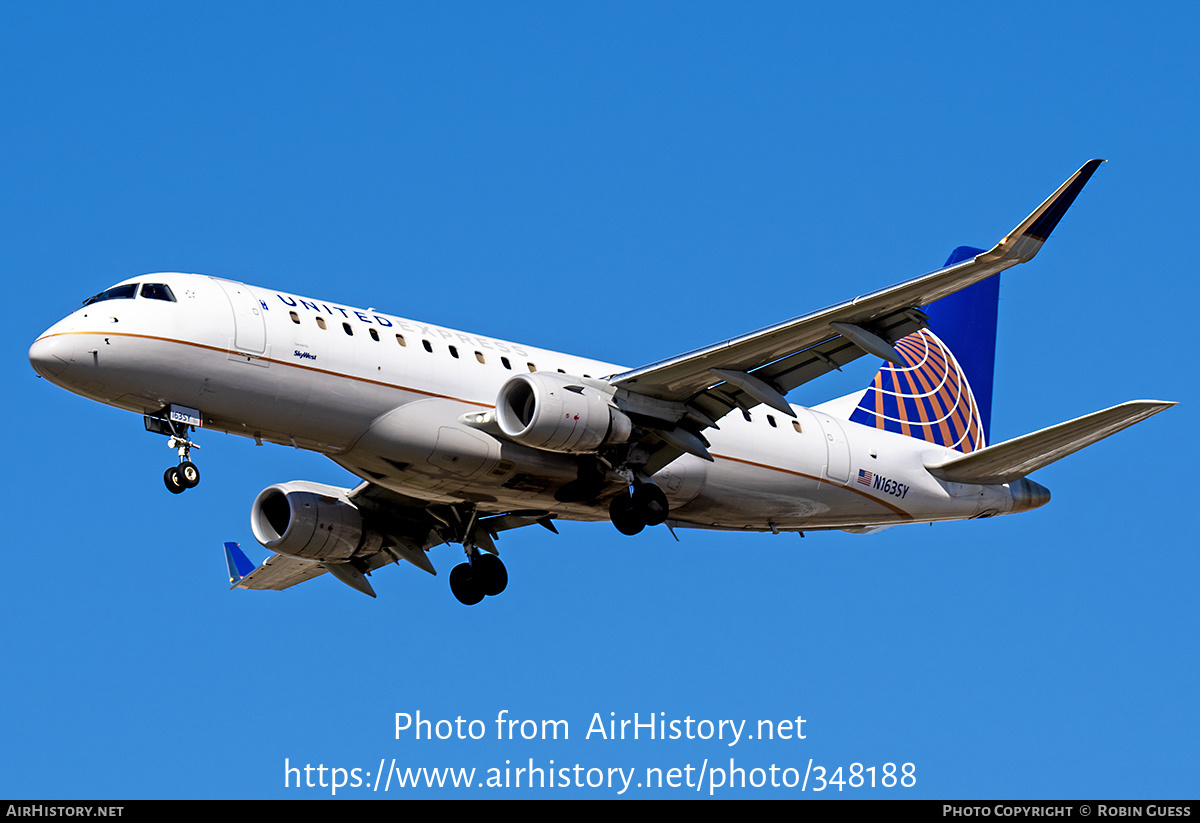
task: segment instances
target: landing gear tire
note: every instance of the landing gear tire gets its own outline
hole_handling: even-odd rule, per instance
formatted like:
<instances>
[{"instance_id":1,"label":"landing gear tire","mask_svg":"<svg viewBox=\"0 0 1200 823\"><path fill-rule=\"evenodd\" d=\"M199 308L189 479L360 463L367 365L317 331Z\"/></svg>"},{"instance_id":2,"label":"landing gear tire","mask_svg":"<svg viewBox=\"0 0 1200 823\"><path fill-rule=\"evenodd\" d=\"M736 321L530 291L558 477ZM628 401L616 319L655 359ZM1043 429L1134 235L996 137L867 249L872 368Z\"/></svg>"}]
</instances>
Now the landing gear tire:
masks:
<instances>
[{"instance_id":1,"label":"landing gear tire","mask_svg":"<svg viewBox=\"0 0 1200 823\"><path fill-rule=\"evenodd\" d=\"M180 494L188 488L183 484L178 468L174 467L169 467L164 474L164 483L169 491L174 494Z\"/></svg>"},{"instance_id":2,"label":"landing gear tire","mask_svg":"<svg viewBox=\"0 0 1200 823\"><path fill-rule=\"evenodd\" d=\"M613 498L610 504L610 518L614 526L623 534L632 536L641 532L645 527L646 523L636 508L632 497L623 494Z\"/></svg>"},{"instance_id":3,"label":"landing gear tire","mask_svg":"<svg viewBox=\"0 0 1200 823\"><path fill-rule=\"evenodd\" d=\"M180 484L186 489L194 488L200 482L200 474L198 469L195 464L189 461L185 461L177 468L177 472Z\"/></svg>"},{"instance_id":4,"label":"landing gear tire","mask_svg":"<svg viewBox=\"0 0 1200 823\"><path fill-rule=\"evenodd\" d=\"M666 496L658 486L648 483L637 485L632 495L625 494L614 497L610 504L610 518L616 528L625 535L637 535L647 526L659 525L668 519L670 508Z\"/></svg>"},{"instance_id":5,"label":"landing gear tire","mask_svg":"<svg viewBox=\"0 0 1200 823\"><path fill-rule=\"evenodd\" d=\"M634 510L641 518L646 525L653 526L663 523L669 515L669 504L665 495L658 486L646 483L638 486L632 496L632 505Z\"/></svg>"},{"instance_id":6,"label":"landing gear tire","mask_svg":"<svg viewBox=\"0 0 1200 823\"><path fill-rule=\"evenodd\" d=\"M507 571L502 561L494 555L488 554L479 554L470 565L473 577L485 596L494 596L503 592L507 586L508 578Z\"/></svg>"},{"instance_id":7,"label":"landing gear tire","mask_svg":"<svg viewBox=\"0 0 1200 823\"><path fill-rule=\"evenodd\" d=\"M449 581L452 592L458 601L469 606L479 603L484 598L484 592L469 563L460 563L451 571Z\"/></svg>"}]
</instances>

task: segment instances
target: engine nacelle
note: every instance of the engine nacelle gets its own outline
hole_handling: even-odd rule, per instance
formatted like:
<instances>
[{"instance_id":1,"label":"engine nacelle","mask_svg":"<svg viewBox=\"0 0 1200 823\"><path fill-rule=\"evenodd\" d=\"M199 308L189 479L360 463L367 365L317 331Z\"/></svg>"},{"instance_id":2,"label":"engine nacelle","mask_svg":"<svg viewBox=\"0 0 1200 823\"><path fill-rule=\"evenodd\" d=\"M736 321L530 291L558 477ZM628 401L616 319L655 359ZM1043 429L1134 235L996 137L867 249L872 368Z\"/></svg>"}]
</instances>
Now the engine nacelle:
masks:
<instances>
[{"instance_id":1,"label":"engine nacelle","mask_svg":"<svg viewBox=\"0 0 1200 823\"><path fill-rule=\"evenodd\" d=\"M344 562L359 554L372 553L381 547L384 536L367 528L360 512L347 498L348 490L316 483L295 481L274 485L260 492L252 506L251 529L256 539L265 547L277 553L310 560Z\"/></svg>"},{"instance_id":2,"label":"engine nacelle","mask_svg":"<svg viewBox=\"0 0 1200 823\"><path fill-rule=\"evenodd\" d=\"M502 385L496 404L497 423L506 436L519 444L550 451L572 453L592 452L604 445L627 442L633 428L630 419L611 404L606 394L583 384L580 378L556 373L536 372L516 375Z\"/></svg>"}]
</instances>

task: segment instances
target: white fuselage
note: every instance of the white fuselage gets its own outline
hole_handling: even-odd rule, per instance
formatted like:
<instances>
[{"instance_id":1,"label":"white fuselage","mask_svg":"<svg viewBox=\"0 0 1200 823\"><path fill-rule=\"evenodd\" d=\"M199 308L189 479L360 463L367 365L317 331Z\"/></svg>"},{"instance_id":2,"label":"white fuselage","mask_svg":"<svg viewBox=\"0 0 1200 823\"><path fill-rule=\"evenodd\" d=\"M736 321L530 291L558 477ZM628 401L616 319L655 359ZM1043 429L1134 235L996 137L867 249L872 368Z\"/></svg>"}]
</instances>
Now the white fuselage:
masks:
<instances>
[{"instance_id":1,"label":"white fuselage","mask_svg":"<svg viewBox=\"0 0 1200 823\"><path fill-rule=\"evenodd\" d=\"M607 520L607 507L594 502L559 502L553 494L577 476L578 456L527 447L459 421L460 416L493 408L502 385L518 373L536 371L600 378L624 371L622 367L290 294L201 275L171 273L146 275L125 282L167 284L176 299L115 298L83 306L50 328L33 344L29 357L41 375L72 392L124 409L154 416L171 403L201 410L204 427L320 452L363 479L408 496L432 502L472 502L491 511L544 510L567 519ZM858 424L816 409L793 406L795 420L765 407L726 416L708 436L713 463L685 453L653 477L669 498L672 523L699 527L758 530L868 527L918 521L960 519L1020 510L1008 486L970 486L937 480L923 467L957 454L943 447Z\"/></svg>"}]
</instances>

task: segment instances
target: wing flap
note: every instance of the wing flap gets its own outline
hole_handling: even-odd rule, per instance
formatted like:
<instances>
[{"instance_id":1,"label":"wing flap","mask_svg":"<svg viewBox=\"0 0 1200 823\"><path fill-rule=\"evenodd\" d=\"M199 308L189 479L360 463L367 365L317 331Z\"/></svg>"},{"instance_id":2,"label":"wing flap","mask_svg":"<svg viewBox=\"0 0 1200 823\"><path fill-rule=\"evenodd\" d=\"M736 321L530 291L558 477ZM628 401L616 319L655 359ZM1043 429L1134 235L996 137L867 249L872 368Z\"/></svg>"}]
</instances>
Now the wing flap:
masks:
<instances>
[{"instance_id":1,"label":"wing flap","mask_svg":"<svg viewBox=\"0 0 1200 823\"><path fill-rule=\"evenodd\" d=\"M835 336L805 350L792 354L748 373L785 393L831 371L837 370L866 354L863 350L845 337ZM691 403L716 421L736 408L749 410L759 403L757 399L738 387L727 382L707 390L692 399ZM882 338L892 344L927 325L923 313L910 309L887 318L885 322L876 324L876 330Z\"/></svg>"},{"instance_id":2,"label":"wing flap","mask_svg":"<svg viewBox=\"0 0 1200 823\"><path fill-rule=\"evenodd\" d=\"M985 485L1010 483L1176 404L1168 401L1139 400L1128 402L967 454L942 463L925 466L935 477L952 482Z\"/></svg>"}]
</instances>

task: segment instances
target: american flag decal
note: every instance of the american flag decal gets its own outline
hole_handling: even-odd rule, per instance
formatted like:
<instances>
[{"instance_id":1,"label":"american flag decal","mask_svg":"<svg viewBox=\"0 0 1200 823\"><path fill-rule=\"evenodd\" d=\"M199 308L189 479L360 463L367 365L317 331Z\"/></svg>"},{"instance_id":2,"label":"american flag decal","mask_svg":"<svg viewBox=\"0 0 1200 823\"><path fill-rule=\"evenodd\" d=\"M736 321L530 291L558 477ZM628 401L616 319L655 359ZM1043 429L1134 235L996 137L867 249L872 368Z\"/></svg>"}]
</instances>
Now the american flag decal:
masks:
<instances>
[{"instance_id":1,"label":"american flag decal","mask_svg":"<svg viewBox=\"0 0 1200 823\"><path fill-rule=\"evenodd\" d=\"M857 482L862 485L870 487L872 482L873 477L872 472L860 469L858 473Z\"/></svg>"}]
</instances>

